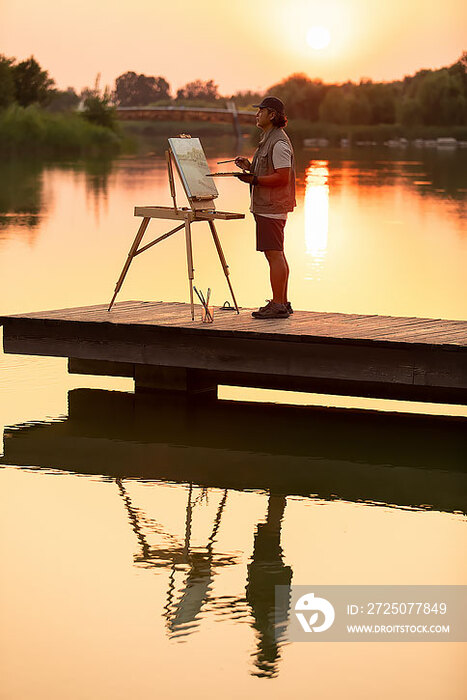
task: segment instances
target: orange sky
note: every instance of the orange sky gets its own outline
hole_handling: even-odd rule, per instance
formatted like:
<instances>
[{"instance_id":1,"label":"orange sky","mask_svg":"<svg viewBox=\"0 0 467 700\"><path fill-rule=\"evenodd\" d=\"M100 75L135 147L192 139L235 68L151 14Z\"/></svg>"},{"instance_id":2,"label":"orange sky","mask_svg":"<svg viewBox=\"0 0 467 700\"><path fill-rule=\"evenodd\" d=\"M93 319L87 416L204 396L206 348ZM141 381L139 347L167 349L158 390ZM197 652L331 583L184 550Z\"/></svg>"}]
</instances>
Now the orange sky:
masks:
<instances>
[{"instance_id":1,"label":"orange sky","mask_svg":"<svg viewBox=\"0 0 467 700\"><path fill-rule=\"evenodd\" d=\"M33 54L62 89L70 85L77 89L92 85L98 72L102 74L101 84L113 86L116 77L127 70L165 77L175 90L188 81L198 78L215 80L224 95L240 89L264 89L294 72L304 72L313 78L339 82L369 77L375 80L391 80L413 73L421 68L436 68L453 63L467 47L467 3L462 0L379 0L193 0L133 0L120 3L109 0L0 0L0 49L4 54L22 59ZM331 46L321 51L312 50L306 43L306 31L315 24L327 26L332 36Z\"/></svg>"}]
</instances>

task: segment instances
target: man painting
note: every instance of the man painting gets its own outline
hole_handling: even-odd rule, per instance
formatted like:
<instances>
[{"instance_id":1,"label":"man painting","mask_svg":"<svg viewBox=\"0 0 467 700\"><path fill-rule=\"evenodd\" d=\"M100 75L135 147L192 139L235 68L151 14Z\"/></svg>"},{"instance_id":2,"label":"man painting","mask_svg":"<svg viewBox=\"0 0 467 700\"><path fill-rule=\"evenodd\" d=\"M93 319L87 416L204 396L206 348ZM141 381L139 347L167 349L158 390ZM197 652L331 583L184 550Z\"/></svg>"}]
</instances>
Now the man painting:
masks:
<instances>
[{"instance_id":1,"label":"man painting","mask_svg":"<svg viewBox=\"0 0 467 700\"><path fill-rule=\"evenodd\" d=\"M264 252L269 265L272 294L272 300L252 314L257 319L287 318L293 311L287 296L289 269L284 252L284 229L288 214L295 206L295 178L294 155L292 145L283 128L287 123L283 101L276 97L268 96L257 106L256 124L264 132L252 161L242 157L237 157L234 164L246 172L236 175L240 180L250 184L251 198L251 209L256 223L256 250Z\"/></svg>"}]
</instances>

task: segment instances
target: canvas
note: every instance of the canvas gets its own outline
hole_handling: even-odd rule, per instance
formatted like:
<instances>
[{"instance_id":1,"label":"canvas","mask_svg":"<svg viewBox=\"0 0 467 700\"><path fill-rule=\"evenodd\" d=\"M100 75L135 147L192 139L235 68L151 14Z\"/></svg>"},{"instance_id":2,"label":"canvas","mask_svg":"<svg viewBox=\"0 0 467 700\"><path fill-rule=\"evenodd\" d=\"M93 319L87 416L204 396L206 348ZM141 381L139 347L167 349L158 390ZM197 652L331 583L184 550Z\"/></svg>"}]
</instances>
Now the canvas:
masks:
<instances>
[{"instance_id":1,"label":"canvas","mask_svg":"<svg viewBox=\"0 0 467 700\"><path fill-rule=\"evenodd\" d=\"M214 198L218 197L218 191L212 179L205 176L210 174L210 172L206 157L199 138L181 138L169 138L169 144L172 153L188 199L199 199Z\"/></svg>"}]
</instances>

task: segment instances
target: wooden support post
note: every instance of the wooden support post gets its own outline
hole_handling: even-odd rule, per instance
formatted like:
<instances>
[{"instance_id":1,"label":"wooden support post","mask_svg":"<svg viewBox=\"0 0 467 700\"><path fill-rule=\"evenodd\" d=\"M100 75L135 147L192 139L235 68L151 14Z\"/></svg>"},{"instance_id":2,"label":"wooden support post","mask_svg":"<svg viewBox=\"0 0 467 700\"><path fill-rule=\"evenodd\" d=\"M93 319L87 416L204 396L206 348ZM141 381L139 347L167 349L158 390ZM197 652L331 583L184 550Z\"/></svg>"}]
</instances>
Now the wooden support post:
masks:
<instances>
[{"instance_id":1,"label":"wooden support post","mask_svg":"<svg viewBox=\"0 0 467 700\"><path fill-rule=\"evenodd\" d=\"M209 372L201 370L179 367L152 366L136 364L134 368L135 390L140 391L162 392L180 397L187 397L213 399L217 399L217 382L211 377Z\"/></svg>"},{"instance_id":2,"label":"wooden support post","mask_svg":"<svg viewBox=\"0 0 467 700\"><path fill-rule=\"evenodd\" d=\"M132 260L136 253L139 245L143 237L150 220L150 217L144 217L128 254L127 259L121 273L116 285L115 291L107 311L110 311L117 295L122 285L127 273Z\"/></svg>"},{"instance_id":3,"label":"wooden support post","mask_svg":"<svg viewBox=\"0 0 467 700\"><path fill-rule=\"evenodd\" d=\"M239 314L239 310L232 287L230 282L229 275L229 268L226 261L221 245L214 223L211 219L209 222L210 229L213 237L217 252L219 256L229 288L234 304L237 314Z\"/></svg>"},{"instance_id":4,"label":"wooden support post","mask_svg":"<svg viewBox=\"0 0 467 700\"><path fill-rule=\"evenodd\" d=\"M171 152L172 151L168 150L164 153L166 154L166 158L168 170L168 175L171 195L173 200L174 210L177 211L176 196L175 184L174 180L172 162L172 157Z\"/></svg>"},{"instance_id":5,"label":"wooden support post","mask_svg":"<svg viewBox=\"0 0 467 700\"><path fill-rule=\"evenodd\" d=\"M191 229L190 222L189 218L186 218L185 223L186 248L187 256L187 263L189 283L190 293L191 317L194 321L194 312L193 289L194 272L193 263L192 245L191 238Z\"/></svg>"}]
</instances>

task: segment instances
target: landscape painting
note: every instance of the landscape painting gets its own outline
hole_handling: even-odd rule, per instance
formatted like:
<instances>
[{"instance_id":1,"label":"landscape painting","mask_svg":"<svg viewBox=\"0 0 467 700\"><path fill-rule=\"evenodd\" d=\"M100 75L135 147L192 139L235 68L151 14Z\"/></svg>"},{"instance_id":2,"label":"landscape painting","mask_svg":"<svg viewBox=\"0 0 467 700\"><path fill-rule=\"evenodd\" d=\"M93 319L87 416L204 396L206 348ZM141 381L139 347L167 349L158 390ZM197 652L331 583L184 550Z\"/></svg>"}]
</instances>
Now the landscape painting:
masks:
<instances>
[{"instance_id":1,"label":"landscape painting","mask_svg":"<svg viewBox=\"0 0 467 700\"><path fill-rule=\"evenodd\" d=\"M189 199L208 198L214 198L218 196L218 191L211 177L205 177L211 173L199 138L169 138L170 147L178 168L186 194Z\"/></svg>"}]
</instances>

